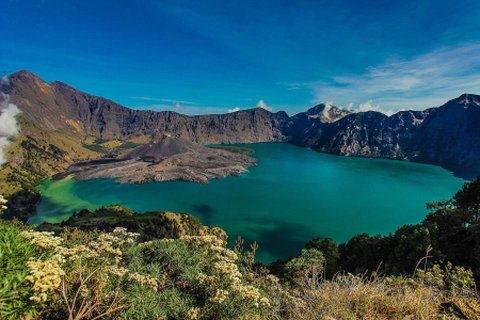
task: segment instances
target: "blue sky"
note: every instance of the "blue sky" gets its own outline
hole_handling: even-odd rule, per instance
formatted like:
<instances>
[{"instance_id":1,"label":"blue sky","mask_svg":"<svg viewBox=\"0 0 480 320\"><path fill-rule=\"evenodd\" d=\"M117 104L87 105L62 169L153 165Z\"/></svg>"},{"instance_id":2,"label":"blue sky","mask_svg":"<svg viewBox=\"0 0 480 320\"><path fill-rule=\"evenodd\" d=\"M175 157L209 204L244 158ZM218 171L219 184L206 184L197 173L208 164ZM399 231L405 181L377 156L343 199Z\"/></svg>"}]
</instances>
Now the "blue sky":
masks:
<instances>
[{"instance_id":1,"label":"blue sky","mask_svg":"<svg viewBox=\"0 0 480 320\"><path fill-rule=\"evenodd\" d=\"M291 114L304 110L317 103L328 101L343 107L364 110L375 109L392 112L402 109L422 109L440 104L465 92L480 94L480 1L371 0L331 1L223 1L146 1L0 0L0 71L9 73L22 69L29 69L48 81L61 80L89 93L106 97L131 107L159 110L174 110L187 114L219 113L262 105L275 111L284 110Z\"/></svg>"}]
</instances>

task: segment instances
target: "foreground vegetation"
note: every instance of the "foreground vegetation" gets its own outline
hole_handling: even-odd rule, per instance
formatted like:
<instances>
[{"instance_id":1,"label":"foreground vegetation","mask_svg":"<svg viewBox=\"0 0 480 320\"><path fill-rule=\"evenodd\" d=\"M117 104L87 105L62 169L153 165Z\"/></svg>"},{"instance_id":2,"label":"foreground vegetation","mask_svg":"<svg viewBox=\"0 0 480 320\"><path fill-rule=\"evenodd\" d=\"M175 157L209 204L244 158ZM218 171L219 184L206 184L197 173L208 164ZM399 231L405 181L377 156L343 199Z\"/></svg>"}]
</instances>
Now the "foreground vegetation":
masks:
<instances>
[{"instance_id":1,"label":"foreground vegetation","mask_svg":"<svg viewBox=\"0 0 480 320\"><path fill-rule=\"evenodd\" d=\"M218 228L202 228L197 235L187 235L174 239L160 239L144 242L137 242L138 235L119 227L110 232L86 232L67 228L58 237L49 232L34 231L16 222L1 222L0 227L0 268L4 276L0 289L0 318L5 319L263 319L400 319L406 318L421 319L446 318L457 319L478 317L480 309L471 272L459 267L419 269L412 277L365 277L348 274L339 274L328 280L322 276L325 258L320 250L304 249L299 256L292 259L285 266L285 278L280 279L255 264L256 245L244 253L239 240L234 251L226 248L226 234Z\"/></svg>"},{"instance_id":2,"label":"foreground vegetation","mask_svg":"<svg viewBox=\"0 0 480 320\"><path fill-rule=\"evenodd\" d=\"M220 228L204 226L192 216L157 212L138 215L123 207L113 206L91 212L83 210L61 225L43 225L34 229L17 221L0 221L0 273L3 277L0 283L0 319L272 319L480 319L480 303L475 280L479 278L480 179L466 185L449 201L429 205L431 212L421 224L402 227L394 234L385 237L361 235L339 246L329 239L312 239L297 256L265 266L254 260L259 247L255 242L247 246L240 237L232 248L227 247L227 235Z\"/></svg>"}]
</instances>

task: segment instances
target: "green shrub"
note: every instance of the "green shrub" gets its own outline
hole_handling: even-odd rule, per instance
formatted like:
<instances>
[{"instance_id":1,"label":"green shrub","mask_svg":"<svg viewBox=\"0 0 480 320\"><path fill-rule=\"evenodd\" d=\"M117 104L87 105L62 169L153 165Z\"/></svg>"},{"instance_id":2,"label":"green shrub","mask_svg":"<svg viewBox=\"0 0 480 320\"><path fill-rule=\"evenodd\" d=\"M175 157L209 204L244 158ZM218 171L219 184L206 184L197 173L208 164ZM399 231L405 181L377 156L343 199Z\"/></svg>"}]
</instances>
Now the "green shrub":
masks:
<instances>
[{"instance_id":1,"label":"green shrub","mask_svg":"<svg viewBox=\"0 0 480 320\"><path fill-rule=\"evenodd\" d=\"M315 287L318 283L321 277L324 267L325 260L324 256L322 252L316 249L302 249L300 255L296 257L291 259L285 266L285 271L288 278L291 282L299 286Z\"/></svg>"},{"instance_id":2,"label":"green shrub","mask_svg":"<svg viewBox=\"0 0 480 320\"><path fill-rule=\"evenodd\" d=\"M130 287L128 291L130 304L128 308L123 311L119 314L119 318L133 320L146 320L150 319L154 320L167 319L176 319L180 320L187 319L189 310L191 309L193 304L190 297L184 294L176 288L171 288L163 290L157 293L150 290L146 290L141 286L137 285L134 287Z\"/></svg>"},{"instance_id":3,"label":"green shrub","mask_svg":"<svg viewBox=\"0 0 480 320\"><path fill-rule=\"evenodd\" d=\"M177 240L169 239L157 240L142 244L126 252L125 260L130 262L129 268L156 278L161 278L160 289L155 296L139 294L131 295L129 310L124 311L124 318L140 318L151 309L160 319L164 317L171 319L241 319L245 317L258 317L268 309L269 301L266 297L262 296L262 290L255 286L255 275L236 263L245 259L240 259L236 253L226 248L226 241L214 235L207 235L201 236L185 236ZM136 288L132 291L138 293L141 288Z\"/></svg>"},{"instance_id":4,"label":"green shrub","mask_svg":"<svg viewBox=\"0 0 480 320\"><path fill-rule=\"evenodd\" d=\"M30 258L40 257L40 250L31 244L23 238L22 231L26 228L19 223L13 222L7 222L0 220L0 274L2 278L0 282L0 319L18 319L28 315L33 316L37 315L42 307L41 305L29 299L33 295L32 288L26 280L26 277L30 274L26 264Z\"/></svg>"}]
</instances>

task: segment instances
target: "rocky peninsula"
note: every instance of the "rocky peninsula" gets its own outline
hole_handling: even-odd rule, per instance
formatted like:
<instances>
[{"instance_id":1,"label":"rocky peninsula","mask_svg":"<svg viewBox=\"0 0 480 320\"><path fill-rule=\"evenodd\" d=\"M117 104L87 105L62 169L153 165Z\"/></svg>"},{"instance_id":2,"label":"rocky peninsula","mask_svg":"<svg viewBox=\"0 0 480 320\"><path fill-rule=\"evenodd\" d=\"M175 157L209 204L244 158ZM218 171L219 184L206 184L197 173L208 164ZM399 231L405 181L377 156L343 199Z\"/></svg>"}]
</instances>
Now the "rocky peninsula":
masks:
<instances>
[{"instance_id":1,"label":"rocky peninsula","mask_svg":"<svg viewBox=\"0 0 480 320\"><path fill-rule=\"evenodd\" d=\"M214 148L199 145L182 138L174 138L167 134L144 145L138 147L122 158L109 158L79 162L72 165L64 172L54 178L62 178L73 173L76 180L85 180L99 178L115 178L118 183L141 183L154 181L159 182L179 180L201 183L207 183L209 179L217 179L232 175L237 176L246 171L246 167L256 165L256 160L248 155L245 149Z\"/></svg>"}]
</instances>

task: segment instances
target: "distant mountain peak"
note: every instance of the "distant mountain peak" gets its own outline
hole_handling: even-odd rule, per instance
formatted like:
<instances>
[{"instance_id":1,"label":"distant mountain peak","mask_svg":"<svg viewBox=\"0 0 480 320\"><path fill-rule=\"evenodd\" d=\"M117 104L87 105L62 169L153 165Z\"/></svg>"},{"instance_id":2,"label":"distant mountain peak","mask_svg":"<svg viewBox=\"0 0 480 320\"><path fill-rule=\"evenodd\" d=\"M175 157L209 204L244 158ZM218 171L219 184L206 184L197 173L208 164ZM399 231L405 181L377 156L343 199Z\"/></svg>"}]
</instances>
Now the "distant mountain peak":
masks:
<instances>
[{"instance_id":1,"label":"distant mountain peak","mask_svg":"<svg viewBox=\"0 0 480 320\"><path fill-rule=\"evenodd\" d=\"M40 77L32 72L28 70L21 70L16 72L11 75L13 77L31 78L35 78L40 79Z\"/></svg>"},{"instance_id":2,"label":"distant mountain peak","mask_svg":"<svg viewBox=\"0 0 480 320\"><path fill-rule=\"evenodd\" d=\"M47 83L41 79L43 78L41 78L34 73L28 70L21 70L16 72L9 75L8 78L11 81L19 81L25 83L45 84Z\"/></svg>"},{"instance_id":3,"label":"distant mountain peak","mask_svg":"<svg viewBox=\"0 0 480 320\"><path fill-rule=\"evenodd\" d=\"M464 93L458 97L450 100L440 107L453 108L457 108L460 106L467 108L473 106L480 106L480 95L471 94L467 93Z\"/></svg>"},{"instance_id":4,"label":"distant mountain peak","mask_svg":"<svg viewBox=\"0 0 480 320\"><path fill-rule=\"evenodd\" d=\"M462 104L466 106L467 105L473 104L474 105L480 106L480 96L472 94L464 93L456 99L457 103Z\"/></svg>"},{"instance_id":5,"label":"distant mountain peak","mask_svg":"<svg viewBox=\"0 0 480 320\"><path fill-rule=\"evenodd\" d=\"M310 119L318 118L321 122L325 123L329 123L334 122L338 120L351 113L351 112L347 110L341 109L327 102L328 103L323 103L315 106L309 109L306 113Z\"/></svg>"},{"instance_id":6,"label":"distant mountain peak","mask_svg":"<svg viewBox=\"0 0 480 320\"><path fill-rule=\"evenodd\" d=\"M19 71L14 73L8 76L8 79L12 81L20 81L26 83L36 83L38 84L45 83L39 76L28 70L21 70Z\"/></svg>"},{"instance_id":7,"label":"distant mountain peak","mask_svg":"<svg viewBox=\"0 0 480 320\"><path fill-rule=\"evenodd\" d=\"M30 88L38 88L42 93L46 94L50 94L51 89L48 83L41 79L39 76L28 70L22 70L11 74L8 77L8 81L7 85L2 88L6 93L10 93L11 89L15 87L21 87L25 89Z\"/></svg>"}]
</instances>

